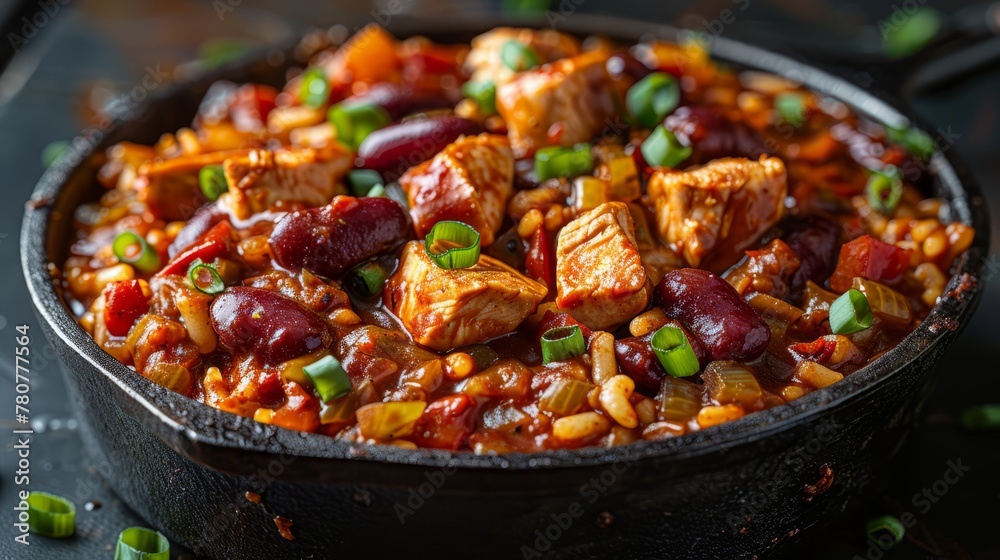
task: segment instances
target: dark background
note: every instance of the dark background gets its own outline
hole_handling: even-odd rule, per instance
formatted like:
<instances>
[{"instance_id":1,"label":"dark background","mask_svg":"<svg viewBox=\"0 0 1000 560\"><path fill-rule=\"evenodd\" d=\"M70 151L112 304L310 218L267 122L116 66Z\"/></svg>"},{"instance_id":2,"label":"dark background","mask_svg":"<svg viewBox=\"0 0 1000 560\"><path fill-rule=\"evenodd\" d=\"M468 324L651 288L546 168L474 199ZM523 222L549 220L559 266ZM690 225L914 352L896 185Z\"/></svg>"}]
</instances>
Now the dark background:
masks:
<instances>
[{"instance_id":1,"label":"dark background","mask_svg":"<svg viewBox=\"0 0 1000 560\"><path fill-rule=\"evenodd\" d=\"M24 204L43 169L40 154L48 143L79 134L94 108L137 86L151 69L182 77L189 62L205 52L205 41L222 39L278 46L311 29L341 22L351 28L389 6L388 0L340 2L238 0L169 2L92 0L29 2L29 15L45 8L59 11L36 31L26 28L22 41L0 36L0 60L13 60L0 79L0 433L15 429L13 402L13 351L16 325L30 324L32 360L31 418L36 434L32 449L31 488L71 497L78 507L76 536L63 542L32 535L30 548L13 543L14 469L13 436L0 435L0 558L111 558L118 531L133 525L147 525L110 492L97 467L89 462L76 431L53 351L38 329L20 271L17 241ZM868 510L814 536L794 557L831 558L880 557L868 551L863 528L867 519L882 514L912 512L919 520L904 542L882 558L1000 558L996 524L1000 507L1000 433L967 433L957 419L963 409L971 405L1000 401L996 318L1000 313L1000 284L992 274L979 313L942 363L939 388L925 410L924 421L890 469L897 474L883 495L863 496ZM914 1L867 0L854 3L813 0L721 0L706 2L564 0L551 2L554 11L605 14L661 21L751 42L821 64L870 89L895 93L912 62L884 63L880 56L880 19L884 28L893 9L918 4ZM952 149L967 163L986 193L994 217L1000 214L1000 63L994 60L940 90L912 98L913 108L932 126L960 135ZM447 17L455 11L498 12L501 3L485 1L395 0L406 14L432 19ZM942 478L952 460L971 468L929 508L913 498ZM946 15L960 17L974 2L926 2ZM18 2L0 2L0 19L16 13ZM1000 270L996 254L1000 234L994 227L992 269ZM948 66L975 58L961 53L943 65ZM999 52L994 40L983 45L986 54ZM174 548L174 557L194 558ZM101 506L86 511L87 501ZM727 8L734 17L720 18Z\"/></svg>"}]
</instances>

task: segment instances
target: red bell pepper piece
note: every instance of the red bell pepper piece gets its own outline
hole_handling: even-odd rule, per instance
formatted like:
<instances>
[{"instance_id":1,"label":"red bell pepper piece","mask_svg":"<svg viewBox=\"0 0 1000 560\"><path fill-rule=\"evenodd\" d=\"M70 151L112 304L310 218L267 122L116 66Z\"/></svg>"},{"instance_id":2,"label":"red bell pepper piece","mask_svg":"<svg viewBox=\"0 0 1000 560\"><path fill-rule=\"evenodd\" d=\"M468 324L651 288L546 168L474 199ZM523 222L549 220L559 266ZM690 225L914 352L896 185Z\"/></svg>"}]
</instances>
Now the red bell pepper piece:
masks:
<instances>
[{"instance_id":1,"label":"red bell pepper piece","mask_svg":"<svg viewBox=\"0 0 1000 560\"><path fill-rule=\"evenodd\" d=\"M430 403L416 423L414 438L415 442L422 447L456 450L464 444L474 428L474 416L476 408L475 400L467 394L461 393L447 396Z\"/></svg>"},{"instance_id":2,"label":"red bell pepper piece","mask_svg":"<svg viewBox=\"0 0 1000 560\"><path fill-rule=\"evenodd\" d=\"M910 251L875 239L868 235L864 235L843 245L840 252L837 266L830 279L830 288L837 292L845 292L852 287L853 277L861 277L891 285L899 280L910 264Z\"/></svg>"},{"instance_id":3,"label":"red bell pepper piece","mask_svg":"<svg viewBox=\"0 0 1000 560\"><path fill-rule=\"evenodd\" d=\"M232 226L227 220L218 223L205 233L197 243L180 253L173 259L155 276L163 276L175 274L186 275L190 264L199 258L206 263L229 254Z\"/></svg>"},{"instance_id":4,"label":"red bell pepper piece","mask_svg":"<svg viewBox=\"0 0 1000 560\"><path fill-rule=\"evenodd\" d=\"M539 226L536 230L531 239L525 263L526 271L531 278L544 282L552 293L556 287L555 266L556 262L551 234L544 227Z\"/></svg>"},{"instance_id":5,"label":"red bell pepper piece","mask_svg":"<svg viewBox=\"0 0 1000 560\"><path fill-rule=\"evenodd\" d=\"M229 111L230 117L235 126L240 130L247 131L259 130L266 125L268 113L276 106L276 99L278 92L275 88L258 84L245 84L237 89L230 98Z\"/></svg>"},{"instance_id":6,"label":"red bell pepper piece","mask_svg":"<svg viewBox=\"0 0 1000 560\"><path fill-rule=\"evenodd\" d=\"M143 293L139 280L126 280L110 283L104 290L105 301L104 316L105 324L110 334L114 336L126 336L137 320L148 312L150 307L147 297Z\"/></svg>"}]
</instances>

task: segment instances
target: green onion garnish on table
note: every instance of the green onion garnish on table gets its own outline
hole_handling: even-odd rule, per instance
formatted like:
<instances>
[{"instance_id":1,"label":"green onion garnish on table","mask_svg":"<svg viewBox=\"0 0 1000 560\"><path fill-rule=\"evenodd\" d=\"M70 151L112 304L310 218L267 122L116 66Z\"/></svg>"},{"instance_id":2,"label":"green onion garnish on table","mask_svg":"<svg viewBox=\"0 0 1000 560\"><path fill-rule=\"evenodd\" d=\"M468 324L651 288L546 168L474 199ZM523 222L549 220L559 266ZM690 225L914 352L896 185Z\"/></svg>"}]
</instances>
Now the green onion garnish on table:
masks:
<instances>
[{"instance_id":1,"label":"green onion garnish on table","mask_svg":"<svg viewBox=\"0 0 1000 560\"><path fill-rule=\"evenodd\" d=\"M299 99L302 104L317 109L323 107L329 99L330 89L325 72L321 68L313 67L305 71L302 75L299 93Z\"/></svg>"},{"instance_id":2,"label":"green onion garnish on table","mask_svg":"<svg viewBox=\"0 0 1000 560\"><path fill-rule=\"evenodd\" d=\"M337 139L356 150L368 135L390 123L391 119L390 115L382 108L373 104L353 102L349 103L339 103L330 108L328 115L328 119L336 129Z\"/></svg>"},{"instance_id":3,"label":"green onion garnish on table","mask_svg":"<svg viewBox=\"0 0 1000 560\"><path fill-rule=\"evenodd\" d=\"M675 110L680 100L680 89L676 79L671 75L660 72L654 72L639 81L630 88L626 95L626 105L629 113L637 123L646 128L652 128L659 124L665 117Z\"/></svg>"},{"instance_id":4,"label":"green onion garnish on table","mask_svg":"<svg viewBox=\"0 0 1000 560\"><path fill-rule=\"evenodd\" d=\"M640 145L640 150L646 162L649 166L674 168L690 157L692 153L692 147L682 145L673 133L661 125L656 127L646 140Z\"/></svg>"},{"instance_id":5,"label":"green onion garnish on table","mask_svg":"<svg viewBox=\"0 0 1000 560\"><path fill-rule=\"evenodd\" d=\"M74 504L65 498L44 492L31 491L27 500L29 508L28 512L29 518L28 522L30 531L43 536L55 538L64 538L73 535L75 530L75 517L76 509Z\"/></svg>"},{"instance_id":6,"label":"green onion garnish on table","mask_svg":"<svg viewBox=\"0 0 1000 560\"><path fill-rule=\"evenodd\" d=\"M861 331L871 327L873 320L873 315L867 297L863 292L852 288L839 297L831 304L829 312L829 320L832 334L849 334Z\"/></svg>"},{"instance_id":7,"label":"green onion garnish on table","mask_svg":"<svg viewBox=\"0 0 1000 560\"><path fill-rule=\"evenodd\" d=\"M209 295L215 295L225 290L225 283L217 269L216 265L202 262L201 259L196 259L190 266L188 272L188 278L195 289L202 293Z\"/></svg>"},{"instance_id":8,"label":"green onion garnish on table","mask_svg":"<svg viewBox=\"0 0 1000 560\"><path fill-rule=\"evenodd\" d=\"M140 271L148 273L153 272L160 267L160 256L148 243L144 238L134 231L128 230L117 235L112 244L112 250L115 256L122 262L133 266Z\"/></svg>"},{"instance_id":9,"label":"green onion garnish on table","mask_svg":"<svg viewBox=\"0 0 1000 560\"><path fill-rule=\"evenodd\" d=\"M889 165L880 171L873 171L865 187L866 198L869 206L875 211L881 214L891 214L900 201L903 193L903 183L901 173L897 167Z\"/></svg>"},{"instance_id":10,"label":"green onion garnish on table","mask_svg":"<svg viewBox=\"0 0 1000 560\"><path fill-rule=\"evenodd\" d=\"M701 366L684 332L676 327L667 325L656 331L650 340L650 344L659 361L667 373L673 377L688 377L697 373Z\"/></svg>"},{"instance_id":11,"label":"green onion garnish on table","mask_svg":"<svg viewBox=\"0 0 1000 560\"><path fill-rule=\"evenodd\" d=\"M216 201L220 196L228 191L228 186L223 169L222 165L208 165L203 167L199 172L199 181L200 187L204 195L211 201Z\"/></svg>"},{"instance_id":12,"label":"green onion garnish on table","mask_svg":"<svg viewBox=\"0 0 1000 560\"><path fill-rule=\"evenodd\" d=\"M468 268L478 263L480 254L480 233L467 224L457 221L442 221L435 224L425 238L425 251L434 263L441 268L447 269ZM445 242L447 248L442 252L438 253L431 249L439 242ZM447 245L458 245L449 247Z\"/></svg>"},{"instance_id":13,"label":"green onion garnish on table","mask_svg":"<svg viewBox=\"0 0 1000 560\"><path fill-rule=\"evenodd\" d=\"M883 22L879 29L883 40L883 51L892 58L902 58L915 53L923 48L931 42L937 34L941 27L941 16L934 8L922 6L908 13L905 9L897 9L887 18Z\"/></svg>"},{"instance_id":14,"label":"green onion garnish on table","mask_svg":"<svg viewBox=\"0 0 1000 560\"><path fill-rule=\"evenodd\" d=\"M962 424L966 429L974 431L983 431L996 430L1000 429L1000 404L988 404L967 408L962 415Z\"/></svg>"},{"instance_id":15,"label":"green onion garnish on table","mask_svg":"<svg viewBox=\"0 0 1000 560\"><path fill-rule=\"evenodd\" d=\"M591 146L585 142L569 147L552 146L540 149L535 153L535 171L539 181L557 177L570 177L590 173L594 167L594 159L591 153Z\"/></svg>"},{"instance_id":16,"label":"green onion garnish on table","mask_svg":"<svg viewBox=\"0 0 1000 560\"><path fill-rule=\"evenodd\" d=\"M462 85L462 92L464 96L476 102L483 116L490 116L496 114L495 102L496 94L496 88L494 83L490 81L482 82L477 82L469 81Z\"/></svg>"},{"instance_id":17,"label":"green onion garnish on table","mask_svg":"<svg viewBox=\"0 0 1000 560\"><path fill-rule=\"evenodd\" d=\"M327 403L350 392L352 385L347 373L339 361L332 356L328 355L303 368L303 372L309 377L324 403Z\"/></svg>"},{"instance_id":18,"label":"green onion garnish on table","mask_svg":"<svg viewBox=\"0 0 1000 560\"><path fill-rule=\"evenodd\" d=\"M159 533L150 529L139 527L131 527L121 532L116 545L115 560L170 560L170 544L166 537Z\"/></svg>"},{"instance_id":19,"label":"green onion garnish on table","mask_svg":"<svg viewBox=\"0 0 1000 560\"><path fill-rule=\"evenodd\" d=\"M551 328L541 336L540 342L543 360L543 364L570 359L586 353L586 342L579 325Z\"/></svg>"},{"instance_id":20,"label":"green onion garnish on table","mask_svg":"<svg viewBox=\"0 0 1000 560\"><path fill-rule=\"evenodd\" d=\"M349 172L347 178L352 194L356 197L361 197L368 196L373 187L384 184L383 178L377 171L369 169L356 169Z\"/></svg>"},{"instance_id":21,"label":"green onion garnish on table","mask_svg":"<svg viewBox=\"0 0 1000 560\"><path fill-rule=\"evenodd\" d=\"M518 72L531 69L539 65L539 60L534 50L529 46L515 39L510 39L503 44L501 48L501 60L506 67L513 71Z\"/></svg>"},{"instance_id":22,"label":"green onion garnish on table","mask_svg":"<svg viewBox=\"0 0 1000 560\"><path fill-rule=\"evenodd\" d=\"M892 545L898 544L904 538L905 532L905 528L898 518L890 515L886 515L870 520L866 526L866 532L869 539L878 542L880 536L884 533L888 533L893 540Z\"/></svg>"}]
</instances>

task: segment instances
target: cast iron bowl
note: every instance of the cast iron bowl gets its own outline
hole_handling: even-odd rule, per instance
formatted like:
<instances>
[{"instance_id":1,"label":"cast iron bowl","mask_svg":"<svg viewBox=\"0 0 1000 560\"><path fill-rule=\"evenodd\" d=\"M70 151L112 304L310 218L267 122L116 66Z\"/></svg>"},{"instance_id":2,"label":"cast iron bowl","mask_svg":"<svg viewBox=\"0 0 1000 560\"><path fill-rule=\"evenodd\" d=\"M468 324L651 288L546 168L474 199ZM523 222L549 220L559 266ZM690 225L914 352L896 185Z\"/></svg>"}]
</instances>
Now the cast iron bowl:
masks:
<instances>
[{"instance_id":1,"label":"cast iron bowl","mask_svg":"<svg viewBox=\"0 0 1000 560\"><path fill-rule=\"evenodd\" d=\"M988 219L980 190L955 168L952 154L935 154L933 192L949 202L950 218L975 226L976 238L929 318L894 349L843 381L782 406L749 415L741 420L681 437L618 448L491 456L354 444L265 425L203 405L147 381L105 353L73 319L52 279L52 263L64 262L75 207L99 194L94 177L104 149L119 140L153 143L162 132L188 125L207 86L216 78L280 84L285 69L257 60L177 87L121 121L93 147L83 141L42 177L28 206L21 237L22 267L44 330L60 355L88 446L114 490L155 528L201 555L221 559L325 558L354 553L431 552L439 556L721 558L770 555L838 516L884 482L885 468L913 427L932 384L934 366L972 314L984 283L980 265L987 249ZM901 112L861 88L794 60L719 37L711 43L715 58L738 66L772 71L842 100L871 119L898 126L909 121ZM648 34L675 39L676 28L576 14L560 27L580 35L597 32L628 42ZM394 18L390 29L399 37L419 33L441 41L465 41L503 21L457 21L437 25ZM295 540L283 539L273 520L278 515L292 520ZM261 505L245 499L248 490L263 496Z\"/></svg>"}]
</instances>

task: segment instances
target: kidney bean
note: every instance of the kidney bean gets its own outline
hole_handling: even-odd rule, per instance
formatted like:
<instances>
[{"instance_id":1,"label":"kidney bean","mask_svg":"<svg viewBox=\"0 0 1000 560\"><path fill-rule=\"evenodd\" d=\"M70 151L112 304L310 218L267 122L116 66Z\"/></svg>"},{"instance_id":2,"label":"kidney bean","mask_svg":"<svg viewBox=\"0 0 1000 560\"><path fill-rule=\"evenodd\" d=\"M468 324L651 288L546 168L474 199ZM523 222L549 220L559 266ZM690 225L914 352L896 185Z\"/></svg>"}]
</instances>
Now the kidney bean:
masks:
<instances>
[{"instance_id":1,"label":"kidney bean","mask_svg":"<svg viewBox=\"0 0 1000 560\"><path fill-rule=\"evenodd\" d=\"M467 394L461 393L443 397L429 404L421 416L417 421L413 437L418 446L435 448L455 450L462 446L474 429L476 406L475 400Z\"/></svg>"},{"instance_id":2,"label":"kidney bean","mask_svg":"<svg viewBox=\"0 0 1000 560\"><path fill-rule=\"evenodd\" d=\"M211 228L228 217L225 211L221 209L217 203L213 202L200 207L185 224L178 233L168 249L168 254L171 259L194 244Z\"/></svg>"},{"instance_id":3,"label":"kidney bean","mask_svg":"<svg viewBox=\"0 0 1000 560\"><path fill-rule=\"evenodd\" d=\"M653 71L632 55L626 51L621 51L610 56L606 62L606 68L610 76L615 79L628 78L635 82L641 80Z\"/></svg>"},{"instance_id":4,"label":"kidney bean","mask_svg":"<svg viewBox=\"0 0 1000 560\"><path fill-rule=\"evenodd\" d=\"M397 246L409 237L410 229L407 214L399 204L387 198L377 197L356 198L338 195L328 206L299 211L286 216L277 223L268 241L276 261L284 267L295 270L304 268L321 276L332 278L359 263Z\"/></svg>"},{"instance_id":5,"label":"kidney bean","mask_svg":"<svg viewBox=\"0 0 1000 560\"><path fill-rule=\"evenodd\" d=\"M637 390L650 396L655 395L659 390L661 381L666 374L650 343L655 331L639 337L631 337L615 341L615 352L620 368L636 382ZM681 329L687 337L690 345L703 368L710 360L703 345L676 320L670 320L667 324Z\"/></svg>"},{"instance_id":6,"label":"kidney bean","mask_svg":"<svg viewBox=\"0 0 1000 560\"><path fill-rule=\"evenodd\" d=\"M840 226L830 220L819 216L809 216L791 221L783 239L799 258L800 266L791 278L791 290L797 293L810 280L821 285L833 273L835 260L839 245Z\"/></svg>"},{"instance_id":7,"label":"kidney bean","mask_svg":"<svg viewBox=\"0 0 1000 560\"><path fill-rule=\"evenodd\" d=\"M213 326L223 346L235 354L255 354L267 364L274 365L315 351L331 344L332 338L325 322L317 315L299 303L269 290L239 286L230 288L215 298L210 309Z\"/></svg>"},{"instance_id":8,"label":"kidney bean","mask_svg":"<svg viewBox=\"0 0 1000 560\"><path fill-rule=\"evenodd\" d=\"M664 127L673 132L680 142L693 148L692 156L687 160L686 164L700 164L723 157L742 157L754 159L767 152L762 138L752 129L745 124L732 121L706 106L681 106L664 120Z\"/></svg>"},{"instance_id":9,"label":"kidney bean","mask_svg":"<svg viewBox=\"0 0 1000 560\"><path fill-rule=\"evenodd\" d=\"M544 282L552 290L556 284L556 277L555 268L556 262L555 247L550 233L543 227L539 227L532 236L525 263L525 270L531 278Z\"/></svg>"},{"instance_id":10,"label":"kidney bean","mask_svg":"<svg viewBox=\"0 0 1000 560\"><path fill-rule=\"evenodd\" d=\"M447 99L440 96L434 96L418 95L410 88L395 84L383 82L374 84L364 93L352 96L344 100L345 103L367 103L375 105L385 110L394 121L419 110L446 108L451 106Z\"/></svg>"},{"instance_id":11,"label":"kidney bean","mask_svg":"<svg viewBox=\"0 0 1000 560\"><path fill-rule=\"evenodd\" d=\"M750 361L760 356L766 349L770 340L770 330L746 301L742 299L732 286L716 274L701 269L685 268L668 272L657 286L654 301L669 317L677 319L704 347L710 360L725 360Z\"/></svg>"},{"instance_id":12,"label":"kidney bean","mask_svg":"<svg viewBox=\"0 0 1000 560\"><path fill-rule=\"evenodd\" d=\"M409 120L394 124L373 132L364 139L358 150L358 166L378 171L388 180L395 180L409 168L429 159L459 137L465 135L474 135L483 132L481 125L475 121L453 116L437 116Z\"/></svg>"}]
</instances>

